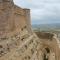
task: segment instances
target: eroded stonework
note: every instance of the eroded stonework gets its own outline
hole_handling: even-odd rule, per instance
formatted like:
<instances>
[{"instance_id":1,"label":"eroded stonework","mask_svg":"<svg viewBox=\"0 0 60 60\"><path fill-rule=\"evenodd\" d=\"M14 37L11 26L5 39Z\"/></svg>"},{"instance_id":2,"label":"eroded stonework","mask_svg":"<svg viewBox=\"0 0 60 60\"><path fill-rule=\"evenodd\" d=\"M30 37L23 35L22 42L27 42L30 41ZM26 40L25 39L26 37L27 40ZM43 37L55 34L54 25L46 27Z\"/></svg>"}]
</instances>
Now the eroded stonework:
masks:
<instances>
[{"instance_id":1,"label":"eroded stonework","mask_svg":"<svg viewBox=\"0 0 60 60\"><path fill-rule=\"evenodd\" d=\"M45 38L43 39L41 35L45 36L46 37L45 35L47 34L44 35L44 33L41 34L40 32L40 36L41 36L40 38L36 32L36 34L32 31L30 21L30 10L28 9L23 9L17 6L13 3L13 0L0 0L0 60L60 60L60 50L58 42L58 38L57 40L55 35L52 35L52 36L48 34L47 36L50 38Z\"/></svg>"}]
</instances>

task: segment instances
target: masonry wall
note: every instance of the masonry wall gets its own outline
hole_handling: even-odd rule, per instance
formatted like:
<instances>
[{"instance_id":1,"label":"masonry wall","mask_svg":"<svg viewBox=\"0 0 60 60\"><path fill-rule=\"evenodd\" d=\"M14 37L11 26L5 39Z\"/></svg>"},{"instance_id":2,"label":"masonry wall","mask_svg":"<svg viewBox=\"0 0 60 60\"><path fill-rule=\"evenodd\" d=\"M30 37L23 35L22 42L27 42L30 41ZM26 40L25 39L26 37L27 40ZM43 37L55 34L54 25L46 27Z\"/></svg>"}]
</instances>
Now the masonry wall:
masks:
<instances>
[{"instance_id":1,"label":"masonry wall","mask_svg":"<svg viewBox=\"0 0 60 60\"><path fill-rule=\"evenodd\" d=\"M3 0L3 4L1 1L0 4L0 8L1 6L0 11L0 35L4 35L4 33L7 33L11 31L13 24L13 11L12 13L13 9L13 2L12 5L10 1L10 3L8 2L4 2Z\"/></svg>"},{"instance_id":2,"label":"masonry wall","mask_svg":"<svg viewBox=\"0 0 60 60\"><path fill-rule=\"evenodd\" d=\"M1 6L0 11L0 60L43 60L44 56L43 58L42 53L44 55L45 50L44 52L45 47L46 47L50 48L51 46L51 51L52 49L55 53L56 51L56 56L57 56L56 60L60 60L59 56L60 56L58 53L60 50L59 51L59 46L57 45L57 41L59 41L55 38L51 40L50 37L52 37L51 34L47 34L46 32L46 34L44 33L42 34L41 32L40 36L42 37L38 38L34 32L32 32L30 20L30 10L28 9L22 9L22 8L15 5L12 0L0 0L0 8ZM46 35L48 36L43 36Z\"/></svg>"},{"instance_id":3,"label":"masonry wall","mask_svg":"<svg viewBox=\"0 0 60 60\"><path fill-rule=\"evenodd\" d=\"M30 16L30 10L28 9L23 9L15 5L14 4L12 0L1 0L0 3L1 3L0 6L1 7L0 10L0 60L34 60L35 59L34 55L36 55L36 52L39 41L40 42L37 37L32 31L31 29Z\"/></svg>"},{"instance_id":4,"label":"masonry wall","mask_svg":"<svg viewBox=\"0 0 60 60\"><path fill-rule=\"evenodd\" d=\"M0 32L1 30L0 35L3 35L3 33L8 33L13 31L14 29L14 31L17 30L27 28L27 30L31 33L32 30L31 29L30 16L30 10L28 9L23 9L15 5L14 4L14 3L7 1L8 2L4 1L3 2L2 4L2 0L0 3L1 3L0 6L1 7L0 10Z\"/></svg>"}]
</instances>

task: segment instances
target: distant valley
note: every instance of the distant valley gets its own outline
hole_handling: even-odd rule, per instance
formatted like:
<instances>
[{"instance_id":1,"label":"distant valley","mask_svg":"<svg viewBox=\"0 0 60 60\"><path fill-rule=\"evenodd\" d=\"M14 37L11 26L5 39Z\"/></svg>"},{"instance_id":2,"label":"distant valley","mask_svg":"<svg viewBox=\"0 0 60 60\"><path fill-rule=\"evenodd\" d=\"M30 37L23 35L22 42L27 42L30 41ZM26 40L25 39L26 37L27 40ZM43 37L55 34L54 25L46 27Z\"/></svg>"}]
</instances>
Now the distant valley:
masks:
<instances>
[{"instance_id":1,"label":"distant valley","mask_svg":"<svg viewBox=\"0 0 60 60\"><path fill-rule=\"evenodd\" d=\"M37 25L37 24L32 25L33 30L36 31L44 32L55 33L60 41L60 24L58 23L54 24L41 24Z\"/></svg>"},{"instance_id":2,"label":"distant valley","mask_svg":"<svg viewBox=\"0 0 60 60\"><path fill-rule=\"evenodd\" d=\"M59 23L56 23L52 24L36 24L32 25L33 30L38 29L40 29L40 31L60 31L60 24Z\"/></svg>"}]
</instances>

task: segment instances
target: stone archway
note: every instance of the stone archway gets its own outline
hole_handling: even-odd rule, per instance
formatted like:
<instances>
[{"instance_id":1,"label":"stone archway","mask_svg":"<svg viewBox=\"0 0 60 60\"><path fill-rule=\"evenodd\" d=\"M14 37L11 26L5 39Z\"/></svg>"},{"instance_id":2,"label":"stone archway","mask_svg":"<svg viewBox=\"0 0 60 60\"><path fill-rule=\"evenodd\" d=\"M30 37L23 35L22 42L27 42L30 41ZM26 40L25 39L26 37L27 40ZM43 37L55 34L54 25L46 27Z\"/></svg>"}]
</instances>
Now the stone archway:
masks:
<instances>
[{"instance_id":1,"label":"stone archway","mask_svg":"<svg viewBox=\"0 0 60 60\"><path fill-rule=\"evenodd\" d=\"M45 50L43 54L43 60L55 60L55 54L52 50L51 52L51 48L50 50L48 47L43 50Z\"/></svg>"},{"instance_id":2,"label":"stone archway","mask_svg":"<svg viewBox=\"0 0 60 60\"><path fill-rule=\"evenodd\" d=\"M57 60L55 58L55 54L53 50L49 47L45 47L41 49L39 49L40 51L39 50L37 54L38 56L38 60Z\"/></svg>"},{"instance_id":3,"label":"stone archway","mask_svg":"<svg viewBox=\"0 0 60 60\"><path fill-rule=\"evenodd\" d=\"M49 48L45 48L45 51L43 55L43 60L49 60L50 50Z\"/></svg>"}]
</instances>

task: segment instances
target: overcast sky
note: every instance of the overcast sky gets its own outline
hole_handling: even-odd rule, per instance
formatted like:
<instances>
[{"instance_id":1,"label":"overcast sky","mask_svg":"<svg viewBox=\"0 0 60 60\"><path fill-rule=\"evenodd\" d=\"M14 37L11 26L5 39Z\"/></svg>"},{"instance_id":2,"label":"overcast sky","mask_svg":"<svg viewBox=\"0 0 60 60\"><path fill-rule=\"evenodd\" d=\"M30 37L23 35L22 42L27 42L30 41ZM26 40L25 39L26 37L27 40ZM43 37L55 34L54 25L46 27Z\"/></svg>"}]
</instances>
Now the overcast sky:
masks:
<instances>
[{"instance_id":1,"label":"overcast sky","mask_svg":"<svg viewBox=\"0 0 60 60\"><path fill-rule=\"evenodd\" d=\"M19 6L24 8L28 8L31 9L31 18L32 24L40 24L53 23L60 23L60 0L14 0L15 4Z\"/></svg>"}]
</instances>

